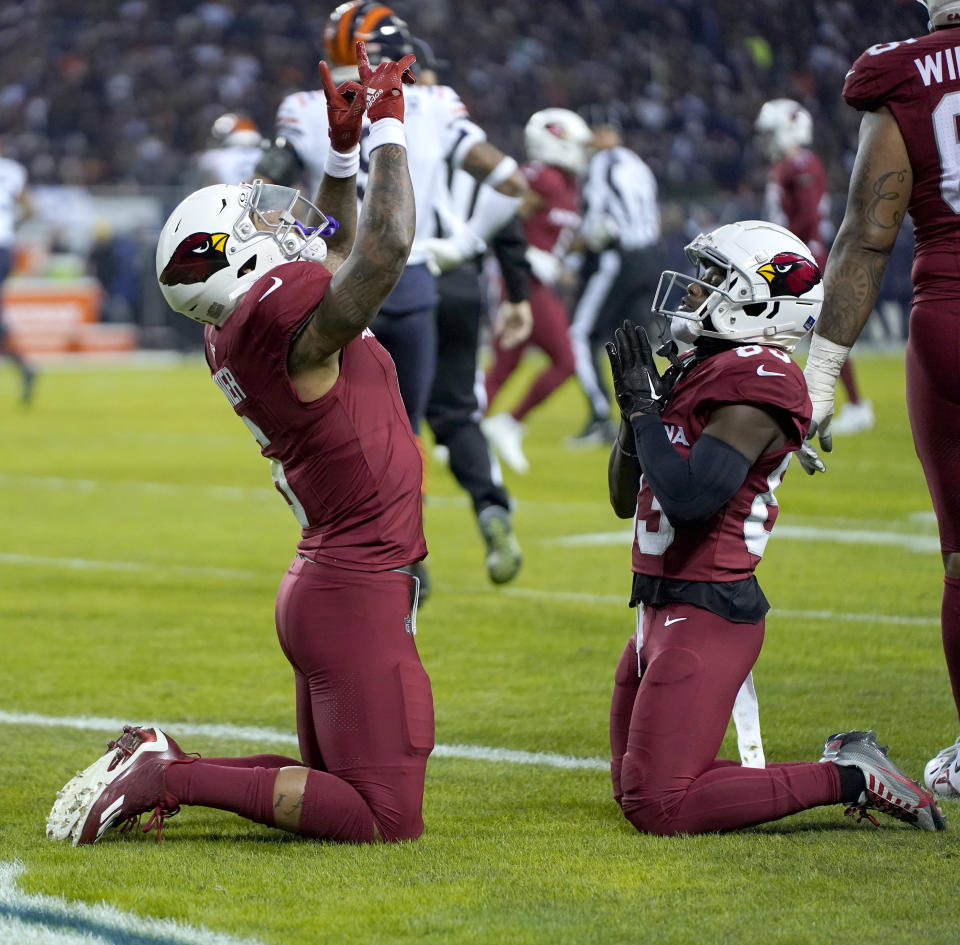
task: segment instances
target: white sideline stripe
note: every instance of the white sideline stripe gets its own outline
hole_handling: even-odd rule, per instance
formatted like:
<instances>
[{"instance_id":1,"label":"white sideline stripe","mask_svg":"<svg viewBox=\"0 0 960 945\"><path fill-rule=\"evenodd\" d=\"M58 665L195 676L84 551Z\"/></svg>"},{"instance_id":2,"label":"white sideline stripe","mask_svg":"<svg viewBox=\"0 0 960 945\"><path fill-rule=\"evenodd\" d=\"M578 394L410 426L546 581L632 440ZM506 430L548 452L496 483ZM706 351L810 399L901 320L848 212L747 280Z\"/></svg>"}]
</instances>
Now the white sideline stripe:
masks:
<instances>
[{"instance_id":1,"label":"white sideline stripe","mask_svg":"<svg viewBox=\"0 0 960 945\"><path fill-rule=\"evenodd\" d=\"M934 536L876 530L824 528L811 526L779 525L774 533L778 539L806 541L827 541L844 544L865 544L895 546L919 553L940 551L939 538ZM629 545L633 540L633 531L622 531L578 534L543 540L543 544L565 547L595 547Z\"/></svg>"},{"instance_id":2,"label":"white sideline stripe","mask_svg":"<svg viewBox=\"0 0 960 945\"><path fill-rule=\"evenodd\" d=\"M210 567L177 565L171 566L118 560L108 561L71 557L55 557L28 555L13 553L0 553L0 565L14 565L79 570L101 570L117 572L151 572L159 575L172 574L188 577L214 577L232 580L251 580L258 576L254 572L241 570Z\"/></svg>"},{"instance_id":3,"label":"white sideline stripe","mask_svg":"<svg viewBox=\"0 0 960 945\"><path fill-rule=\"evenodd\" d=\"M79 558L60 558L0 552L0 565L12 565L81 570L123 572L148 572L162 577L171 574L187 577L210 577L231 580L251 581L263 576L251 571L206 567L168 566L140 562L118 561L103 561ZM463 587L445 584L436 584L438 590L458 594L503 595L519 598L605 605L626 605L626 595L611 595L520 587L494 588L488 587ZM818 610L792 610L773 608L771 615L803 619L927 626L939 625L939 618Z\"/></svg>"},{"instance_id":4,"label":"white sideline stripe","mask_svg":"<svg viewBox=\"0 0 960 945\"><path fill-rule=\"evenodd\" d=\"M0 942L21 945L124 945L135 941L139 945L261 945L259 940L236 937L164 918L148 918L120 910L103 902L93 905L59 896L26 893L18 888L17 880L26 870L23 862L16 861L0 861Z\"/></svg>"},{"instance_id":5,"label":"white sideline stripe","mask_svg":"<svg viewBox=\"0 0 960 945\"><path fill-rule=\"evenodd\" d=\"M0 474L0 487L19 490L30 488L48 491L76 492L85 494L103 490L113 493L121 491L168 496L177 496L187 493L214 498L235 501L244 501L254 498L273 498L276 494L276 489L265 487L243 487L215 486L200 484L183 484L164 482L79 479Z\"/></svg>"},{"instance_id":6,"label":"white sideline stripe","mask_svg":"<svg viewBox=\"0 0 960 945\"><path fill-rule=\"evenodd\" d=\"M439 744L434 747L433 757L531 765L538 765L566 769L609 770L609 761L599 758L584 758L547 752L533 752L501 748L455 744L447 745ZM298 746L297 735L268 728L222 724L192 724L176 722L170 723L147 721L138 724L159 728L178 737L187 736ZM72 716L60 717L0 710L0 724L29 725L117 733L132 720L84 716Z\"/></svg>"},{"instance_id":7,"label":"white sideline stripe","mask_svg":"<svg viewBox=\"0 0 960 945\"><path fill-rule=\"evenodd\" d=\"M503 595L520 598L561 601L566 602L627 606L628 594L615 595L560 591L517 587L506 587L492 588L488 586L457 587L438 582L434 587L445 592L490 596ZM807 610L771 608L770 616L800 619L924 626L940 626L939 617L928 617L882 614L863 612L842 612L826 610Z\"/></svg>"}]
</instances>

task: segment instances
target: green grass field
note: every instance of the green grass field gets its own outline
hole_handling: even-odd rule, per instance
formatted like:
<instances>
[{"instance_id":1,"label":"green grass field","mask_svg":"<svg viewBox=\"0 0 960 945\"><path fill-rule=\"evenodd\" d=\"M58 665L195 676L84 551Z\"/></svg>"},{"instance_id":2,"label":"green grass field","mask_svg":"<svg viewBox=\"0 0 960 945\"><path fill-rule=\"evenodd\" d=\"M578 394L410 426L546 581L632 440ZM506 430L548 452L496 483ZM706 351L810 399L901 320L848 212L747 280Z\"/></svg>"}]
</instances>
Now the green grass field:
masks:
<instances>
[{"instance_id":1,"label":"green grass field","mask_svg":"<svg viewBox=\"0 0 960 945\"><path fill-rule=\"evenodd\" d=\"M86 905L105 904L109 915L156 917L264 943L722 943L957 942L960 805L945 804L949 832L930 836L883 817L881 830L845 817L837 805L736 834L673 839L640 836L613 803L606 765L608 704L614 665L634 622L625 602L629 584L628 524L616 519L606 501L605 451L569 452L560 442L583 422L582 398L571 383L531 417L527 442L532 473L508 477L527 563L514 584L496 589L486 579L481 545L468 504L443 466L430 466L426 527L435 591L420 615L418 643L435 692L438 749L427 768L424 835L418 842L358 849L305 842L217 811L186 807L165 829L164 840L113 831L94 847L76 848L44 839L44 820L59 786L100 753L109 734L76 717L162 722L187 750L220 754L296 750L265 729L289 736L294 730L291 675L275 641L273 595L294 549L297 525L270 483L267 465L198 359L172 365L47 371L30 412L17 409L13 372L0 371L0 515L4 524L0 544L0 745L0 942L20 945L43 922L76 928ZM839 729L873 726L912 776L958 732L939 640L940 563L932 512L905 418L902 354L859 356L859 377L879 419L873 433L838 441L826 476L809 479L794 465L777 495L783 511L757 575L773 605L756 674L767 760L816 760L826 736ZM165 925L167 938L103 937L108 942L185 942ZM557 755L581 760L562 767Z\"/></svg>"}]
</instances>

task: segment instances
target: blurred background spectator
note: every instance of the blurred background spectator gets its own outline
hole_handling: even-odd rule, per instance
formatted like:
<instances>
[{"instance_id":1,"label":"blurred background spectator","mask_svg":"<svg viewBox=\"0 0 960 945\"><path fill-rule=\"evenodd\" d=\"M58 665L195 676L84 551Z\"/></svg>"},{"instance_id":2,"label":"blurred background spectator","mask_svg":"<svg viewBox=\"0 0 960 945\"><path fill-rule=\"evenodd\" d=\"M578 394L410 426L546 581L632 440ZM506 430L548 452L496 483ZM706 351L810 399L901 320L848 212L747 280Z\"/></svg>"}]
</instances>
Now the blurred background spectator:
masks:
<instances>
[{"instance_id":1,"label":"blurred background spectator","mask_svg":"<svg viewBox=\"0 0 960 945\"><path fill-rule=\"evenodd\" d=\"M391 4L446 62L439 81L450 81L493 141L509 153L522 153L523 122L532 111L552 106L574 109L592 124L610 122L621 128L625 144L645 159L659 182L668 246L710 225L760 214L766 164L752 144L752 122L764 100L779 96L797 99L814 115L815 147L827 165L835 215L842 215L859 118L839 97L844 75L856 55L872 44L925 33L927 17L915 0L818 0L794 6L778 0L527 0L479 4L456 0L399 0ZM279 100L294 89L315 86L324 23L333 5L311 0L167 0L161 8L144 0L9 0L0 6L0 132L6 153L26 166L34 189L71 187L71 207L81 204L77 189L89 194L93 203L66 241L79 254L130 257L130 246L109 255L103 245L105 231L115 240L140 240L137 270L151 272L153 227L188 189L191 157L207 146L211 124L225 112L245 112L269 135ZM131 304L139 321L161 341L167 316L147 286ZM108 288L112 319L131 296L130 286ZM55 193L40 205L33 236L44 239L44 205L62 207ZM110 269L110 258L86 264L87 271Z\"/></svg>"}]
</instances>

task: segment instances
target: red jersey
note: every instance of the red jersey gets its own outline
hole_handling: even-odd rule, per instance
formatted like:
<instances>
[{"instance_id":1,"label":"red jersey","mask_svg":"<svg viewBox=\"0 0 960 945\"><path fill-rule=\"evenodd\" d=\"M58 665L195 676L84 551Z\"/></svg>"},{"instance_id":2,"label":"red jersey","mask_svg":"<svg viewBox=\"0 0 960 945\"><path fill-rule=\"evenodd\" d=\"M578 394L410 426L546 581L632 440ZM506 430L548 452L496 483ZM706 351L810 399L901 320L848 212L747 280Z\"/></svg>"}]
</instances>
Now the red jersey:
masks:
<instances>
[{"instance_id":1,"label":"red jersey","mask_svg":"<svg viewBox=\"0 0 960 945\"><path fill-rule=\"evenodd\" d=\"M915 246L912 276L916 302L960 297L960 152L957 129L960 112L960 28L940 29L926 36L871 47L856 60L846 78L842 94L849 105L860 110L874 111L886 105L897 120L907 150L914 178L909 208L914 224Z\"/></svg>"},{"instance_id":2,"label":"red jersey","mask_svg":"<svg viewBox=\"0 0 960 945\"><path fill-rule=\"evenodd\" d=\"M826 171L822 161L814 152L806 148L801 148L771 166L765 197L767 216L769 220L790 230L810 247L818 266L823 267L826 261L827 249L824 230L829 212Z\"/></svg>"},{"instance_id":3,"label":"red jersey","mask_svg":"<svg viewBox=\"0 0 960 945\"><path fill-rule=\"evenodd\" d=\"M790 436L784 447L758 457L735 495L708 521L692 525L673 526L663 512L643 476L640 481L632 557L632 571L650 576L689 581L726 582L750 578L761 557L779 510L774 492L784 476L791 452L799 449L810 424L812 409L803 374L790 357L779 349L755 344L742 346L711 356L685 373L671 392L662 419L673 446L686 458L716 409L726 405L747 404L776 413Z\"/></svg>"},{"instance_id":4,"label":"red jersey","mask_svg":"<svg viewBox=\"0 0 960 945\"><path fill-rule=\"evenodd\" d=\"M330 391L312 402L300 401L287 372L287 359L292 340L324 295L332 275L321 264L300 261L277 266L254 284L220 330L208 326L205 331L205 352L213 379L260 444L262 455L270 459L272 477L303 529L298 551L306 556L348 569L379 571L407 565L426 556L421 503L422 462L399 392L395 366L369 329L343 347L339 377Z\"/></svg>"},{"instance_id":5,"label":"red jersey","mask_svg":"<svg viewBox=\"0 0 960 945\"><path fill-rule=\"evenodd\" d=\"M576 178L573 174L540 162L531 162L521 166L529 185L543 200L543 207L523 223L524 232L529 245L548 252L564 253L567 242L580 225L580 189Z\"/></svg>"}]
</instances>

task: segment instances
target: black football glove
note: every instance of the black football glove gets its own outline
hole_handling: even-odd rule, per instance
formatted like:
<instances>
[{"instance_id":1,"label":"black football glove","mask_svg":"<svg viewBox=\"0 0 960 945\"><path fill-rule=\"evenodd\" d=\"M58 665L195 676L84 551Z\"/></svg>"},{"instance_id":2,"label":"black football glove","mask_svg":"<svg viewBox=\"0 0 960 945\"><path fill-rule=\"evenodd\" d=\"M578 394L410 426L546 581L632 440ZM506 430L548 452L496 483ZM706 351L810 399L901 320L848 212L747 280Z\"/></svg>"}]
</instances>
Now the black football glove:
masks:
<instances>
[{"instance_id":1,"label":"black football glove","mask_svg":"<svg viewBox=\"0 0 960 945\"><path fill-rule=\"evenodd\" d=\"M608 342L605 346L611 365L615 396L623 418L628 422L633 414L658 414L662 411L663 399L671 390L679 375L680 363L676 353L676 346L666 345L659 351L671 360L671 366L662 377L655 364L652 349L644 329L625 319L622 327L615 331L615 343Z\"/></svg>"}]
</instances>

